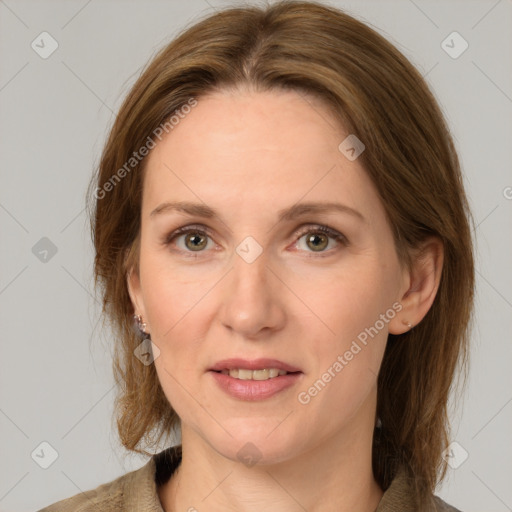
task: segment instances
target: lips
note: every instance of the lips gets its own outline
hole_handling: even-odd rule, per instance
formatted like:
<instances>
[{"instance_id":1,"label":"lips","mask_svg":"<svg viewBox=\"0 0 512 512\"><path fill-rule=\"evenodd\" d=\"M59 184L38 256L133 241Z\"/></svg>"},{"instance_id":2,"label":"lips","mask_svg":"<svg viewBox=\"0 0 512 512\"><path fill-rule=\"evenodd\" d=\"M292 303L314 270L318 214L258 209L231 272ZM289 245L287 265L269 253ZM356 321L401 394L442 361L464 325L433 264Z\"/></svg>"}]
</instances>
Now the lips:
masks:
<instances>
[{"instance_id":1,"label":"lips","mask_svg":"<svg viewBox=\"0 0 512 512\"><path fill-rule=\"evenodd\" d=\"M256 370L275 369L292 373L301 372L300 369L282 361L275 359L263 358L252 360L248 360L240 358L230 358L218 362L208 370L218 372L243 369L246 370Z\"/></svg>"},{"instance_id":2,"label":"lips","mask_svg":"<svg viewBox=\"0 0 512 512\"><path fill-rule=\"evenodd\" d=\"M219 388L232 398L245 401L256 401L268 399L298 384L304 376L301 370L292 365L276 359L264 358L250 360L239 358L221 360L211 367L207 373L212 376Z\"/></svg>"}]
</instances>

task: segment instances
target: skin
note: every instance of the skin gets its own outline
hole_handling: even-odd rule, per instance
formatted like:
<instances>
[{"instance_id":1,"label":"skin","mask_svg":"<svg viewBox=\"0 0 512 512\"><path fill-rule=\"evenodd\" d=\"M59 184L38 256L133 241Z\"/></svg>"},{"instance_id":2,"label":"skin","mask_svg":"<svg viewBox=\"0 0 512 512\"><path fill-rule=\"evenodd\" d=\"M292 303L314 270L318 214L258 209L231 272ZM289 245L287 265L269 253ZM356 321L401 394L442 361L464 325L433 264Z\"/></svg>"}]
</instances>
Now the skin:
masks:
<instances>
[{"instance_id":1,"label":"skin","mask_svg":"<svg viewBox=\"0 0 512 512\"><path fill-rule=\"evenodd\" d=\"M129 273L128 286L135 311L143 317L154 344L161 350L154 363L165 395L181 418L183 459L178 471L158 491L164 510L289 511L374 511L384 493L373 477L371 463L371 445L376 416L377 377L388 333L399 334L420 322L434 301L442 265L442 245L437 239L428 240L410 271L399 263L381 199L358 159L350 162L337 148L348 134L319 100L292 92L219 91L200 98L196 107L154 148L148 158L143 191L139 270ZM260 402L235 399L221 390L207 370L218 360L237 356L249 359L268 357L284 361L302 370L298 384ZM348 350L358 334L374 324L396 302L402 308L307 405L299 402L298 393L309 388ZM278 223L277 212L299 202L337 202L361 212L365 221L343 212L313 213ZM219 211L220 218L205 218L174 211L151 216L150 212L166 201L189 201L207 205ZM207 244L198 252L182 233L166 245L164 239L178 227L199 225L211 231L198 241ZM250 235L263 251L251 264L236 253L237 246ZM320 233L317 248L307 240L319 225L327 225L347 237L346 245ZM244 465L236 454L249 442L256 446L261 457L256 465Z\"/></svg>"}]
</instances>

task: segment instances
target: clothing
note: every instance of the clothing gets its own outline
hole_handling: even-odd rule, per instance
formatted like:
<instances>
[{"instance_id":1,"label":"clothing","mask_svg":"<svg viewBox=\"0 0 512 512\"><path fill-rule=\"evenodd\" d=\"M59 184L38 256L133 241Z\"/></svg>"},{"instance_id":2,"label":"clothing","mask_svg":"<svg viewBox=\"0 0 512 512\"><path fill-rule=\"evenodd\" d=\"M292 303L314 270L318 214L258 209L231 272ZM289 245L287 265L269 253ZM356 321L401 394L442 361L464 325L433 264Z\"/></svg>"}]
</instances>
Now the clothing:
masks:
<instances>
[{"instance_id":1,"label":"clothing","mask_svg":"<svg viewBox=\"0 0 512 512\"><path fill-rule=\"evenodd\" d=\"M130 472L110 482L88 491L76 495L53 504L40 510L39 512L116 512L120 511L129 512L164 512L157 493L157 487L168 481L172 474L181 463L181 445L167 449L155 455L140 469ZM404 472L400 472L394 479L389 487L385 492L375 512L416 512L412 500L413 496ZM432 506L428 507L429 512L460 512L437 497L433 497Z\"/></svg>"}]
</instances>

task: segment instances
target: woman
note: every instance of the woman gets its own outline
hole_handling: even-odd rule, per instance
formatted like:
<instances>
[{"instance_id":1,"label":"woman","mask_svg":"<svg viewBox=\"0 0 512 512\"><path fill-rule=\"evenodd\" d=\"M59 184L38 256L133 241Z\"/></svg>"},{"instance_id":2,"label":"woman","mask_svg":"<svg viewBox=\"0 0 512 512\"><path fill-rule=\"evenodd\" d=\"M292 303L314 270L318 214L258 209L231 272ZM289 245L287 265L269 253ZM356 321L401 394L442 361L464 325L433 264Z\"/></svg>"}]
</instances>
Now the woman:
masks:
<instances>
[{"instance_id":1,"label":"woman","mask_svg":"<svg viewBox=\"0 0 512 512\"><path fill-rule=\"evenodd\" d=\"M121 440L126 449L140 452L181 431L181 443L152 456L145 466L104 485L47 507L45 511L78 510L227 510L390 511L455 510L433 494L447 468L441 454L448 444L447 397L457 369L465 363L474 286L470 217L455 148L438 105L420 75L399 51L369 27L336 9L311 2L281 2L266 8L231 8L215 14L186 30L154 58L125 99L109 136L93 187L94 206L92 230L96 252L95 277L102 288L104 309L117 331L116 376L120 384L116 416Z\"/></svg>"}]
</instances>

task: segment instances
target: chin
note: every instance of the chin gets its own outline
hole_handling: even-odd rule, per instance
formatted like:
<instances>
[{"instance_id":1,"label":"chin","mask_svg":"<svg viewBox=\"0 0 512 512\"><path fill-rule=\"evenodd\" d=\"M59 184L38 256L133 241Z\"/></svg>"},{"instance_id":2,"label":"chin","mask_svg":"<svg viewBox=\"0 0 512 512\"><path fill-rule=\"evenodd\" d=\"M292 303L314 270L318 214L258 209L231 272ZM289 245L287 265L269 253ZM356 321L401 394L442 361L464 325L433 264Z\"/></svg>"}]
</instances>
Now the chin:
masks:
<instances>
[{"instance_id":1,"label":"chin","mask_svg":"<svg viewBox=\"0 0 512 512\"><path fill-rule=\"evenodd\" d=\"M233 434L233 438L223 430L221 437L202 436L215 451L224 457L235 462L240 462L249 467L256 465L268 465L277 464L288 460L298 454L298 446L303 446L304 440L296 440L288 429L283 429L278 433L276 420L262 422L259 418L252 426L245 420L231 422L227 430Z\"/></svg>"}]
</instances>

